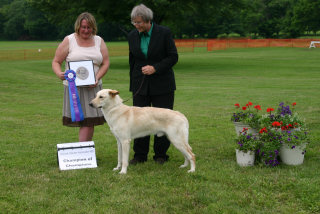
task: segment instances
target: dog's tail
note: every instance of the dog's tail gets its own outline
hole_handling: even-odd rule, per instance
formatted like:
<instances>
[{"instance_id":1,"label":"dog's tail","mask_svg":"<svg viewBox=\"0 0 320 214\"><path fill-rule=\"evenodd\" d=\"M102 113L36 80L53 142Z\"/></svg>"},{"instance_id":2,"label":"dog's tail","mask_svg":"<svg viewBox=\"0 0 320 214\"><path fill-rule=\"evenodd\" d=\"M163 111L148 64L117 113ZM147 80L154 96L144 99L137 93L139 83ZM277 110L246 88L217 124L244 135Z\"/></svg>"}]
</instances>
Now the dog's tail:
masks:
<instances>
[{"instance_id":1,"label":"dog's tail","mask_svg":"<svg viewBox=\"0 0 320 214\"><path fill-rule=\"evenodd\" d=\"M183 125L182 129L184 133L183 137L184 135L186 139L183 140L185 141L183 141L188 151L190 151L190 153L192 153L192 149L188 142L189 142L189 123L186 117L185 116L183 117L185 121Z\"/></svg>"}]
</instances>

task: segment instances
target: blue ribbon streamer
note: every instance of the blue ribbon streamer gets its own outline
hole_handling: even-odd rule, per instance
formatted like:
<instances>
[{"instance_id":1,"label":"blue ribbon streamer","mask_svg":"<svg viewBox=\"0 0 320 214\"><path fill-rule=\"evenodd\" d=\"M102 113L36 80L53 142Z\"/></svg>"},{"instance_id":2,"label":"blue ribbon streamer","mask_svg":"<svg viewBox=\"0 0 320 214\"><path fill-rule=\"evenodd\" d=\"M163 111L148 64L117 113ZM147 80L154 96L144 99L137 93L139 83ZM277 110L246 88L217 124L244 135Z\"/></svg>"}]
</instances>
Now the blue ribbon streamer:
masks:
<instances>
[{"instance_id":1,"label":"blue ribbon streamer","mask_svg":"<svg viewBox=\"0 0 320 214\"><path fill-rule=\"evenodd\" d=\"M71 70L67 70L64 75L66 80L68 81L69 89L69 98L70 104L71 116L72 122L76 122L84 120L84 117L82 109L75 82L76 76L76 75L75 71Z\"/></svg>"}]
</instances>

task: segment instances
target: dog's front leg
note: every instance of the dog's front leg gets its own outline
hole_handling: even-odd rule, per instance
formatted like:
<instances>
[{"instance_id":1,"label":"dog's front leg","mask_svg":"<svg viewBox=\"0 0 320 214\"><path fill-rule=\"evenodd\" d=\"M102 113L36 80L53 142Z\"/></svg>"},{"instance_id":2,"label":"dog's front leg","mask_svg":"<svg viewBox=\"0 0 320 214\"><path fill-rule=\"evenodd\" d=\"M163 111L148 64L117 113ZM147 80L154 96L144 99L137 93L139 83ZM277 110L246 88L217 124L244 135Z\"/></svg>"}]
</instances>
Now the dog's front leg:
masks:
<instances>
[{"instance_id":1,"label":"dog's front leg","mask_svg":"<svg viewBox=\"0 0 320 214\"><path fill-rule=\"evenodd\" d=\"M130 140L123 140L125 141L121 141L122 151L122 168L120 172L120 174L125 174L127 173L127 169L129 160L129 154L130 144Z\"/></svg>"},{"instance_id":2,"label":"dog's front leg","mask_svg":"<svg viewBox=\"0 0 320 214\"><path fill-rule=\"evenodd\" d=\"M122 149L121 142L117 137L118 156L118 161L117 166L112 170L115 171L120 170L122 163Z\"/></svg>"}]
</instances>

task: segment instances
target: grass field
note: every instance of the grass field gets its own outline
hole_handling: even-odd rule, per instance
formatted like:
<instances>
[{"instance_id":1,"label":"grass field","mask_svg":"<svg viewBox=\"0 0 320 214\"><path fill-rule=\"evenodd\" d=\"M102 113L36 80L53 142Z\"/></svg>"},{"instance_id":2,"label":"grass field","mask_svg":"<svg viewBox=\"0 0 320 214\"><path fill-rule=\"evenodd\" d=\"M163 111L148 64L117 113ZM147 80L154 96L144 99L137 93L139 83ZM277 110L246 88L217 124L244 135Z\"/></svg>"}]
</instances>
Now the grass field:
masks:
<instances>
[{"instance_id":1,"label":"grass field","mask_svg":"<svg viewBox=\"0 0 320 214\"><path fill-rule=\"evenodd\" d=\"M29 60L48 60L54 58L55 51L61 41L54 41L56 42L48 41L32 41L28 42L18 41L0 41L0 61L6 61ZM106 42L111 56L121 56L128 55L128 46L127 42Z\"/></svg>"},{"instance_id":2,"label":"grass field","mask_svg":"<svg viewBox=\"0 0 320 214\"><path fill-rule=\"evenodd\" d=\"M0 199L0 213L158 213L320 213L320 145L320 100L319 67L320 49L284 48L265 48L261 49L234 49L212 52L196 51L192 53L181 53L178 64L174 67L177 85L174 109L187 115L190 125L190 142L197 159L196 173L188 174L186 169L178 169L185 159L172 145L168 152L171 161L161 166L151 161L153 154L151 147L148 162L135 166L129 166L127 175L121 175L111 170L117 165L117 153L116 142L107 125L96 127L94 138L98 163L98 168L67 171L59 171L56 154L56 143L77 142L78 130L62 126L61 121L63 88L61 83L51 70L51 60L0 61ZM238 167L235 160L234 127L230 120L236 102L247 104L248 100L263 107L276 107L280 101L297 102L296 110L306 119L311 135L311 144L308 146L304 164L300 166L289 166L281 165L275 168L268 168L261 165L245 168ZM128 56L112 56L110 70L103 79L104 88L118 89L123 99L129 98L128 85ZM134 154L131 148L130 157Z\"/></svg>"}]
</instances>

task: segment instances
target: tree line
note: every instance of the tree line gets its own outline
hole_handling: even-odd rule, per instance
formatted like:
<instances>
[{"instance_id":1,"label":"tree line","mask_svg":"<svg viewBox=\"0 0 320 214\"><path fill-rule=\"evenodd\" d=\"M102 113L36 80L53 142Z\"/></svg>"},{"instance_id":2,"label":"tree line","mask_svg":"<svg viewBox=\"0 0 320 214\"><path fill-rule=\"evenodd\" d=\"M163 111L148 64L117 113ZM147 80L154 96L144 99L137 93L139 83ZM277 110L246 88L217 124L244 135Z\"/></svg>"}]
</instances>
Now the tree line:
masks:
<instances>
[{"instance_id":1,"label":"tree line","mask_svg":"<svg viewBox=\"0 0 320 214\"><path fill-rule=\"evenodd\" d=\"M108 41L125 40L127 34L133 27L130 21L130 14L133 7L138 4L143 3L154 11L154 21L159 24L165 25L171 28L175 38L217 38L234 36L256 38L295 38L303 36L307 33L314 34L320 30L320 0L314 0L142 0L76 0L0 0L0 39L5 40L60 40L68 34L72 33L75 20L80 13L87 11L95 15L98 25L98 34Z\"/></svg>"}]
</instances>

